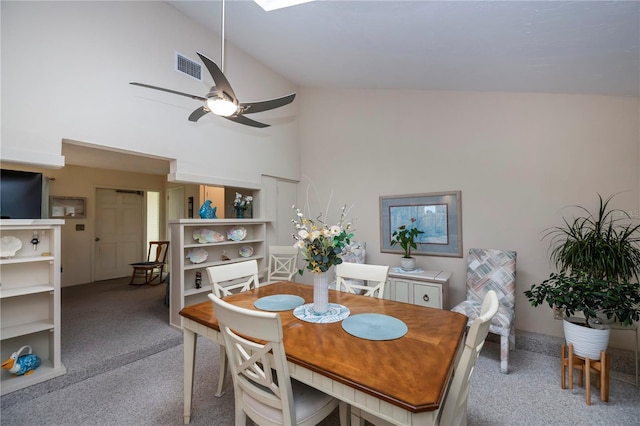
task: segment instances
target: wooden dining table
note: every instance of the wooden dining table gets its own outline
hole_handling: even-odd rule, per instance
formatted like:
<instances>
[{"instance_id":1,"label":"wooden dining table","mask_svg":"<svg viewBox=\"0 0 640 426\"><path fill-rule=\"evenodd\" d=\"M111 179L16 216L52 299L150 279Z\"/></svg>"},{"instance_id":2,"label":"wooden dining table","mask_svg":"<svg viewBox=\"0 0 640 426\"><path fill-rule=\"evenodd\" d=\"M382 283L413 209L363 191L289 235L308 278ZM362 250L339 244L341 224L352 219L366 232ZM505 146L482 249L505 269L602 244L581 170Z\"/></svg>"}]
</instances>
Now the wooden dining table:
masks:
<instances>
[{"instance_id":1,"label":"wooden dining table","mask_svg":"<svg viewBox=\"0 0 640 426\"><path fill-rule=\"evenodd\" d=\"M453 373L456 360L461 350L467 318L460 313L329 290L329 302L346 306L352 315L371 313L387 315L405 322L408 330L402 337L390 340L370 340L353 336L344 330L341 321L332 323L315 323L303 321L294 316L292 310L279 312L284 332L284 345L291 377L312 386L349 404L352 422L371 415L395 425L437 425L440 410ZM223 345L223 341L211 302L207 301L182 308L184 343L184 423L190 423L197 334ZM301 296L307 304L313 300L313 286L290 282L280 282L226 297L225 301L247 309L256 309L253 302L265 296L287 294Z\"/></svg>"}]
</instances>

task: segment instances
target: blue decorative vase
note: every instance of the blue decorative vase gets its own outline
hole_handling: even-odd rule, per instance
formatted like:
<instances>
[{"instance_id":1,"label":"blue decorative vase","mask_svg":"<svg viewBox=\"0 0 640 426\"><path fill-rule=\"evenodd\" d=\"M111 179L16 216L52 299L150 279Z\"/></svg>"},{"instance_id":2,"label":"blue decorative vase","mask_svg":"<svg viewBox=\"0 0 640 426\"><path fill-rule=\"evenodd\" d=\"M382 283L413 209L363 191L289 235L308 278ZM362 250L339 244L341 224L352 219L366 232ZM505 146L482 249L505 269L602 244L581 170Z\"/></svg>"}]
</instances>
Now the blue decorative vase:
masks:
<instances>
[{"instance_id":1,"label":"blue decorative vase","mask_svg":"<svg viewBox=\"0 0 640 426\"><path fill-rule=\"evenodd\" d=\"M216 213L217 207L211 207L211 200L206 200L200 208L199 210L199 214L202 219L217 219Z\"/></svg>"}]
</instances>

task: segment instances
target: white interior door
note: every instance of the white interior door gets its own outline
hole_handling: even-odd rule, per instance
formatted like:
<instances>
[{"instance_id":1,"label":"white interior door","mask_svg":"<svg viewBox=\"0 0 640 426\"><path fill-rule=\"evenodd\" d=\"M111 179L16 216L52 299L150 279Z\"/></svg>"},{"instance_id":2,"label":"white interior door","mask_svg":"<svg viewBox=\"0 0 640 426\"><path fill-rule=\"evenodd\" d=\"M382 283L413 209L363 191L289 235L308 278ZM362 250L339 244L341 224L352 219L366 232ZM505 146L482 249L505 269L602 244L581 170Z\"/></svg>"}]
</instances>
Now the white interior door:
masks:
<instances>
[{"instance_id":1,"label":"white interior door","mask_svg":"<svg viewBox=\"0 0 640 426\"><path fill-rule=\"evenodd\" d=\"M277 206L276 221L277 245L293 245L294 242L292 238L293 228L291 222L294 212L291 206L296 204L297 194L297 185L295 182L278 179L276 184L277 186Z\"/></svg>"},{"instance_id":2,"label":"white interior door","mask_svg":"<svg viewBox=\"0 0 640 426\"><path fill-rule=\"evenodd\" d=\"M184 207L185 191L184 187L175 187L167 189L167 210L168 208L167 217L168 220L185 218Z\"/></svg>"},{"instance_id":3,"label":"white interior door","mask_svg":"<svg viewBox=\"0 0 640 426\"><path fill-rule=\"evenodd\" d=\"M95 265L94 280L97 281L122 277L131 275L132 270L130 263L146 260L146 248L141 247L144 240L144 193L140 191L123 191L111 189L96 189L95 256Z\"/></svg>"}]
</instances>

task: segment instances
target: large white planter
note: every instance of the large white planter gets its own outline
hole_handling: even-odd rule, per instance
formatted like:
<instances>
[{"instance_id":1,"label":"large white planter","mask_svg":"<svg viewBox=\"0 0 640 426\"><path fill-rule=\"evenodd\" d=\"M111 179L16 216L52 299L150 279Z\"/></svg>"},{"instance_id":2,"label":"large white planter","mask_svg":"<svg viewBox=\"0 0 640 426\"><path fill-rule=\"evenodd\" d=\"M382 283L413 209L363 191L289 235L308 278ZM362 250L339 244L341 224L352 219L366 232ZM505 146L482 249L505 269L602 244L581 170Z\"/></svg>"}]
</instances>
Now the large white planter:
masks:
<instances>
[{"instance_id":1,"label":"large white planter","mask_svg":"<svg viewBox=\"0 0 640 426\"><path fill-rule=\"evenodd\" d=\"M414 271L416 268L416 259L412 257L409 258L403 257L400 260L400 266L402 270L407 271Z\"/></svg>"},{"instance_id":2,"label":"large white planter","mask_svg":"<svg viewBox=\"0 0 640 426\"><path fill-rule=\"evenodd\" d=\"M584 324L584 319L578 318L568 318L564 317L563 326L566 342L573 344L573 352L577 355L583 357L587 357L593 360L600 359L601 352L607 349L610 333L610 328L606 325L601 325L601 329L594 329L582 325L576 324L576 322Z\"/></svg>"}]
</instances>

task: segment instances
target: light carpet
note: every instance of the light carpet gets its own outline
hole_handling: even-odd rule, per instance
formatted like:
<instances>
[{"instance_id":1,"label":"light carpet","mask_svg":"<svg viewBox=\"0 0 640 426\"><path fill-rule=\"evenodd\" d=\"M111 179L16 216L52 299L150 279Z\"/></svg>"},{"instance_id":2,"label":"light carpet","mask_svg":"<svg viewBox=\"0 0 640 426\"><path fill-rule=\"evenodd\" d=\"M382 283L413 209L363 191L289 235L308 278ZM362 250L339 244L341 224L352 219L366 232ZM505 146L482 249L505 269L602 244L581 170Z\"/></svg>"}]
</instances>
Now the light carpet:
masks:
<instances>
[{"instance_id":1,"label":"light carpet","mask_svg":"<svg viewBox=\"0 0 640 426\"><path fill-rule=\"evenodd\" d=\"M68 375L2 397L1 425L179 425L183 423L182 356L181 333L167 326L167 308L163 305L164 287L123 288L120 283L107 283L62 293L68 307L63 323L64 334L63 357L69 371ZM615 379L611 381L609 403L600 402L598 390L593 389L591 406L586 405L584 388L576 387L572 390L560 389L560 358L522 350L512 351L510 358L510 375L499 373L499 344L487 341L473 375L468 406L468 425L635 425L640 423L640 393L633 384ZM192 425L233 425L233 388L229 377L223 397L214 397L218 374L218 346L200 337L196 364ZM102 306L73 314L72 305L88 306L90 301ZM338 426L337 410L320 425ZM68 303L71 293L78 297L74 302ZM113 293L127 294L124 299ZM109 332L116 327L120 332ZM138 337L124 336L130 333Z\"/></svg>"}]
</instances>

